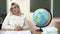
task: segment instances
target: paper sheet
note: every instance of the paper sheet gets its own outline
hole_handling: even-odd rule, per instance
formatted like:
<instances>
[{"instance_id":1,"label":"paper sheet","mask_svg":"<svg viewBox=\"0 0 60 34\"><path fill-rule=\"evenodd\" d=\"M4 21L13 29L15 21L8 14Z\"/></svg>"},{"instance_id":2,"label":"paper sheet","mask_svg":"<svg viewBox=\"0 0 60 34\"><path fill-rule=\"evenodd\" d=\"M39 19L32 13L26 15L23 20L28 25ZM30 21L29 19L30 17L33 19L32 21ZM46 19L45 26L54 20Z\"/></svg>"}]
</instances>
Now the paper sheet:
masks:
<instances>
[{"instance_id":1,"label":"paper sheet","mask_svg":"<svg viewBox=\"0 0 60 34\"><path fill-rule=\"evenodd\" d=\"M8 31L1 33L4 34L31 34L31 31L29 30L25 30L27 31Z\"/></svg>"}]
</instances>

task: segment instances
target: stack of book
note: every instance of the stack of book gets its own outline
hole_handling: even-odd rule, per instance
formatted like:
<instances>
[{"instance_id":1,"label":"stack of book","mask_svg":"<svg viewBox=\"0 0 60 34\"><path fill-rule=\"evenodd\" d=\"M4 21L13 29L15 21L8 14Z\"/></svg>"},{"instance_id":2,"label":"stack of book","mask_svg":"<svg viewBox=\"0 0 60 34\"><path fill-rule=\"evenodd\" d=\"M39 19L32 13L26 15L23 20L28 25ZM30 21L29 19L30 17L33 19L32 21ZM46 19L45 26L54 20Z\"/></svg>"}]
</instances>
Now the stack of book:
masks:
<instances>
[{"instance_id":1,"label":"stack of book","mask_svg":"<svg viewBox=\"0 0 60 34\"><path fill-rule=\"evenodd\" d=\"M47 28L42 28L43 30L42 34L58 34L58 29L55 27L45 27Z\"/></svg>"}]
</instances>

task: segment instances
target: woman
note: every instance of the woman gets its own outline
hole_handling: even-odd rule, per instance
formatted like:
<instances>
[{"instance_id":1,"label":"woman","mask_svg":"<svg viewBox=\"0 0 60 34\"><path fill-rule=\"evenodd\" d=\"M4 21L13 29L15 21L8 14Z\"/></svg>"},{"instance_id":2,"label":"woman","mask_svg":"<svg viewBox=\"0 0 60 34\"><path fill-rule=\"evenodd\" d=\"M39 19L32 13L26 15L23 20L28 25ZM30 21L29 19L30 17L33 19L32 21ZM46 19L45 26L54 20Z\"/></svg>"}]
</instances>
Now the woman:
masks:
<instances>
[{"instance_id":1,"label":"woman","mask_svg":"<svg viewBox=\"0 0 60 34\"><path fill-rule=\"evenodd\" d=\"M18 31L19 29L19 31L24 29L28 29L29 26L27 21L24 15L24 13L23 15L20 11L19 5L15 3L12 3L11 5L10 12L11 10L11 14L8 14L5 19L2 25L2 29L7 30L11 29L12 30Z\"/></svg>"}]
</instances>

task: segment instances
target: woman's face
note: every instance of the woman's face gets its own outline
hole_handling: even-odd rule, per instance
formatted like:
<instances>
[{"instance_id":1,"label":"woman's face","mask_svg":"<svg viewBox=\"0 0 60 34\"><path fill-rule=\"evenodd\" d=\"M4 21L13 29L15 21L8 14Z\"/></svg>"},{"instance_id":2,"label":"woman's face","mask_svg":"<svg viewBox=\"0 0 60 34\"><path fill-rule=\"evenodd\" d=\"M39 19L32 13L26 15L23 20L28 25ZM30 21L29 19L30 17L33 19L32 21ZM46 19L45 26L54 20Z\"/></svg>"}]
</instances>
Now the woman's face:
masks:
<instances>
[{"instance_id":1,"label":"woman's face","mask_svg":"<svg viewBox=\"0 0 60 34\"><path fill-rule=\"evenodd\" d=\"M15 14L19 13L19 7L15 5L12 5L11 7L11 11L14 15Z\"/></svg>"}]
</instances>

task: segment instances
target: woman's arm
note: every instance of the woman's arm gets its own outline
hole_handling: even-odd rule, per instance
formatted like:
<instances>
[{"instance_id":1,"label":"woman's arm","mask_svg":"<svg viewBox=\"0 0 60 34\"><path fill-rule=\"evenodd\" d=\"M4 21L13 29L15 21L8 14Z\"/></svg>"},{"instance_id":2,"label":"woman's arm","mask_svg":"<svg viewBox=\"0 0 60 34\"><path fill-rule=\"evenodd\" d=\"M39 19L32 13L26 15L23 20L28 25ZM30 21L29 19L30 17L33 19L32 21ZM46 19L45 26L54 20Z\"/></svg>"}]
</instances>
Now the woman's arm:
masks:
<instances>
[{"instance_id":1,"label":"woman's arm","mask_svg":"<svg viewBox=\"0 0 60 34\"><path fill-rule=\"evenodd\" d=\"M28 21L25 17L23 29L25 30L29 29L29 26Z\"/></svg>"},{"instance_id":2,"label":"woman's arm","mask_svg":"<svg viewBox=\"0 0 60 34\"><path fill-rule=\"evenodd\" d=\"M9 25L8 21L9 23L9 15L7 15L3 22L2 27L2 29L11 29L11 25Z\"/></svg>"},{"instance_id":3,"label":"woman's arm","mask_svg":"<svg viewBox=\"0 0 60 34\"><path fill-rule=\"evenodd\" d=\"M2 25L2 29L4 29L8 27L6 26L8 22L9 18L8 15L7 15L4 20Z\"/></svg>"}]
</instances>

